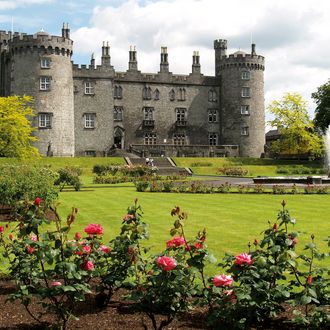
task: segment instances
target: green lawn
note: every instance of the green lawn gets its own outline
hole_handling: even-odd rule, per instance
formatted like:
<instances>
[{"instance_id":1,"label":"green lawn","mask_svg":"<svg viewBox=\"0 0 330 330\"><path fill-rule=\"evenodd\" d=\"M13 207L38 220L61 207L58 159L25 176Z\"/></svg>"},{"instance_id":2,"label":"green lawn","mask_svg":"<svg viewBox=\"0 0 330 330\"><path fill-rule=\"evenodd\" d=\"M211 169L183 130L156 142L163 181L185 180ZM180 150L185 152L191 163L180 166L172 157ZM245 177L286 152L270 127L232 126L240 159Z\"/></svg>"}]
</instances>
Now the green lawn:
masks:
<instances>
[{"instance_id":1,"label":"green lawn","mask_svg":"<svg viewBox=\"0 0 330 330\"><path fill-rule=\"evenodd\" d=\"M165 246L166 241L170 239L169 230L173 223L170 213L171 209L177 205L190 214L185 228L187 236L193 238L197 232L205 227L208 233L207 240L208 247L219 261L223 256L225 252L239 253L247 250L247 243L261 237L260 232L268 227L268 220L273 224L276 220L277 214L281 207L280 202L285 199L293 217L297 219L296 230L304 232L299 239L300 248L309 240L310 234L314 233L318 244L325 250L327 245L323 240L330 234L329 229L330 199L329 195L299 195L243 194L186 194L164 193L145 193L137 192L131 183L104 186L94 185L79 192L67 191L60 194L60 213L65 219L72 206L79 208L79 214L73 228L74 232L80 230L89 223L101 223L105 229L105 239L109 240L118 234L122 217L125 213L128 206L137 198L144 211L144 221L149 224L151 237L147 245L152 247L152 252L160 252Z\"/></svg>"}]
</instances>

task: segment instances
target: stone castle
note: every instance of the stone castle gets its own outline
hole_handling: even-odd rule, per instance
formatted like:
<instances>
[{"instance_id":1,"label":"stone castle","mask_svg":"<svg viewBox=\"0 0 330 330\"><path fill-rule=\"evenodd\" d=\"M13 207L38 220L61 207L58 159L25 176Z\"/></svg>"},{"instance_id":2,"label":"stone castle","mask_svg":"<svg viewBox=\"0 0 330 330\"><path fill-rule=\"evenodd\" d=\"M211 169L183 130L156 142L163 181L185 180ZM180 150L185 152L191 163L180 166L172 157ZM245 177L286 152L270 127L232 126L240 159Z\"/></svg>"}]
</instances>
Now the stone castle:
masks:
<instances>
[{"instance_id":1,"label":"stone castle","mask_svg":"<svg viewBox=\"0 0 330 330\"><path fill-rule=\"evenodd\" d=\"M71 61L73 46L68 25L64 23L61 36L52 36L42 30L33 35L0 31L0 96L25 95L33 96L36 116L32 119L38 141L36 145L41 154L51 156L102 156L111 155L115 150L124 149L142 156L239 156L260 157L264 150L265 134L264 85L264 58L256 53L255 44L251 44L251 53L240 51L227 55L227 40L214 40L215 60L215 76L204 76L201 72L199 52L194 52L192 58L192 71L187 75L177 75L170 72L167 47L161 47L160 60L160 68L158 73L141 73L138 69L137 52L134 46L129 51L127 72L117 72L111 64L110 45L104 42L102 48L101 64L96 66L93 54L89 65L78 66Z\"/></svg>"}]
</instances>

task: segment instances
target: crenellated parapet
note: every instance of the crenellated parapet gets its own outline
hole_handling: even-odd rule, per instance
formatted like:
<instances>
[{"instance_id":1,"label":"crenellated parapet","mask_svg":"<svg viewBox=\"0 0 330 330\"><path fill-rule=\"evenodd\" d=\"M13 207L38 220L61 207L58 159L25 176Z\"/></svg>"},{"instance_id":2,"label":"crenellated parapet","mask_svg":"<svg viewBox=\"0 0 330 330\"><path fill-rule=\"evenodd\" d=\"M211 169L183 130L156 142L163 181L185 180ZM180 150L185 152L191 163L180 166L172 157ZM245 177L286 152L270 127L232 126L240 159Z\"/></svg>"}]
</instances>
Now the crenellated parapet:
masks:
<instances>
[{"instance_id":1,"label":"crenellated parapet","mask_svg":"<svg viewBox=\"0 0 330 330\"><path fill-rule=\"evenodd\" d=\"M265 59L262 55L247 54L243 52L237 52L233 54L227 55L221 57L218 68L222 70L235 67L236 68L244 67L249 69L252 70L264 70L265 68Z\"/></svg>"},{"instance_id":2,"label":"crenellated parapet","mask_svg":"<svg viewBox=\"0 0 330 330\"><path fill-rule=\"evenodd\" d=\"M52 54L65 56L70 57L72 56L72 51L73 41L62 36L52 36L45 32L41 31L33 35L19 34L15 34L9 43L9 50L11 54L16 55L36 52L50 55Z\"/></svg>"}]
</instances>

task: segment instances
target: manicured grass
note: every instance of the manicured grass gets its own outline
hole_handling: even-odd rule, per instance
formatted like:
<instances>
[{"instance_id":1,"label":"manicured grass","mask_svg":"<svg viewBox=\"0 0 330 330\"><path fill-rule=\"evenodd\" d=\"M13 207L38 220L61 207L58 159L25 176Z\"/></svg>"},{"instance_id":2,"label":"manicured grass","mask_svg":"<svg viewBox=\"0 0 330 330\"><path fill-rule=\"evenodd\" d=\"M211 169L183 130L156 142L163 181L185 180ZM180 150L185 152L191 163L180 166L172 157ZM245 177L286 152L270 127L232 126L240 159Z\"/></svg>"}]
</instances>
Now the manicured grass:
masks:
<instances>
[{"instance_id":1,"label":"manicured grass","mask_svg":"<svg viewBox=\"0 0 330 330\"><path fill-rule=\"evenodd\" d=\"M144 211L144 221L150 225L150 240L145 244L152 247L152 252L157 253L161 251L170 237L169 231L172 226L174 219L170 217L170 212L173 207L178 205L189 214L185 230L188 237L193 239L199 230L206 228L207 232L207 243L209 248L217 258L219 262L226 252L239 253L248 250L247 244L261 237L260 233L268 227L268 220L272 225L276 220L278 212L281 208L280 202L285 199L293 217L297 219L296 230L304 232L299 239L299 251L308 240L311 234L315 235L318 244L325 252L326 244L323 240L329 235L329 227L330 201L328 195L296 195L228 194L186 194L164 193L145 193L137 192L131 183L105 186L94 185L79 192L66 191L60 194L60 205L59 212L65 219L72 206L79 208L79 213L72 232L80 231L89 223L101 223L105 229L105 239L109 240L119 233L122 217L126 212L127 207L133 204L133 200L137 198ZM209 268L209 271L215 270L215 266Z\"/></svg>"},{"instance_id":2,"label":"manicured grass","mask_svg":"<svg viewBox=\"0 0 330 330\"><path fill-rule=\"evenodd\" d=\"M254 158L202 158L187 157L183 158L173 158L177 166L191 168L194 174L209 175L220 175L217 171L220 167L227 166L233 167L238 166L248 170L249 172L248 176L254 177L255 176L278 176L277 170L280 168L289 169L296 165L300 165L309 168L315 168L320 169L324 168L324 164L320 161L300 161L264 159Z\"/></svg>"}]
</instances>

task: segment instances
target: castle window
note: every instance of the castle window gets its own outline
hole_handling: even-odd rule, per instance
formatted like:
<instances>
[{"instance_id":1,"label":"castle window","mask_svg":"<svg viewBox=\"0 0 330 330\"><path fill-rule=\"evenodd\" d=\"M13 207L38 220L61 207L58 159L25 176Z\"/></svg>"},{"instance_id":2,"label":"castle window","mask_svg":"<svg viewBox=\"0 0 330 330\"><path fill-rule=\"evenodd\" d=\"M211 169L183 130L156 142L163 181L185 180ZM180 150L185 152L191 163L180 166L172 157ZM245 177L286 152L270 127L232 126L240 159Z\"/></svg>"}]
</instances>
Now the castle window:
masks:
<instances>
[{"instance_id":1,"label":"castle window","mask_svg":"<svg viewBox=\"0 0 330 330\"><path fill-rule=\"evenodd\" d=\"M114 121L122 121L123 119L123 107L115 106L114 109Z\"/></svg>"},{"instance_id":2,"label":"castle window","mask_svg":"<svg viewBox=\"0 0 330 330\"><path fill-rule=\"evenodd\" d=\"M217 122L217 110L215 109L209 109L208 112L208 122L212 123L213 122Z\"/></svg>"},{"instance_id":3,"label":"castle window","mask_svg":"<svg viewBox=\"0 0 330 330\"><path fill-rule=\"evenodd\" d=\"M218 134L216 133L209 133L209 145L217 145L218 143Z\"/></svg>"},{"instance_id":4,"label":"castle window","mask_svg":"<svg viewBox=\"0 0 330 330\"><path fill-rule=\"evenodd\" d=\"M178 99L180 101L185 101L186 97L186 92L185 88L179 88L179 92Z\"/></svg>"},{"instance_id":5,"label":"castle window","mask_svg":"<svg viewBox=\"0 0 330 330\"><path fill-rule=\"evenodd\" d=\"M114 88L114 98L117 99L122 99L123 95L122 97L122 87L118 85L115 85Z\"/></svg>"},{"instance_id":6,"label":"castle window","mask_svg":"<svg viewBox=\"0 0 330 330\"><path fill-rule=\"evenodd\" d=\"M250 71L242 71L241 76L242 80L250 80Z\"/></svg>"},{"instance_id":7,"label":"castle window","mask_svg":"<svg viewBox=\"0 0 330 330\"><path fill-rule=\"evenodd\" d=\"M51 125L52 113L39 113L38 116L38 127L41 128L51 128Z\"/></svg>"},{"instance_id":8,"label":"castle window","mask_svg":"<svg viewBox=\"0 0 330 330\"><path fill-rule=\"evenodd\" d=\"M186 137L184 133L177 133L173 135L173 144L176 145L185 145L186 143Z\"/></svg>"},{"instance_id":9,"label":"castle window","mask_svg":"<svg viewBox=\"0 0 330 330\"><path fill-rule=\"evenodd\" d=\"M143 96L143 100L151 100L151 97L152 91L150 87L145 86L143 89L142 96Z\"/></svg>"},{"instance_id":10,"label":"castle window","mask_svg":"<svg viewBox=\"0 0 330 330\"><path fill-rule=\"evenodd\" d=\"M144 140L144 144L147 145L152 145L156 144L156 137L157 137L155 133L145 133Z\"/></svg>"},{"instance_id":11,"label":"castle window","mask_svg":"<svg viewBox=\"0 0 330 330\"><path fill-rule=\"evenodd\" d=\"M95 120L96 114L94 113L85 113L84 116L84 127L90 129L96 128L95 127Z\"/></svg>"},{"instance_id":12,"label":"castle window","mask_svg":"<svg viewBox=\"0 0 330 330\"><path fill-rule=\"evenodd\" d=\"M176 121L185 121L186 117L186 109L184 108L176 108Z\"/></svg>"},{"instance_id":13,"label":"castle window","mask_svg":"<svg viewBox=\"0 0 330 330\"><path fill-rule=\"evenodd\" d=\"M41 68L50 68L50 64L51 62L50 58L42 58L41 61Z\"/></svg>"},{"instance_id":14,"label":"castle window","mask_svg":"<svg viewBox=\"0 0 330 330\"><path fill-rule=\"evenodd\" d=\"M47 76L42 76L44 77L40 77L40 90L45 90L43 91L50 90L51 81L51 77Z\"/></svg>"},{"instance_id":15,"label":"castle window","mask_svg":"<svg viewBox=\"0 0 330 330\"><path fill-rule=\"evenodd\" d=\"M153 116L154 108L152 107L145 107L143 108L144 114L144 120L153 120Z\"/></svg>"},{"instance_id":16,"label":"castle window","mask_svg":"<svg viewBox=\"0 0 330 330\"><path fill-rule=\"evenodd\" d=\"M158 89L157 88L154 92L154 100L159 100L160 98L160 93Z\"/></svg>"},{"instance_id":17,"label":"castle window","mask_svg":"<svg viewBox=\"0 0 330 330\"><path fill-rule=\"evenodd\" d=\"M94 93L94 87L92 83L93 82L85 82L85 95L93 95Z\"/></svg>"},{"instance_id":18,"label":"castle window","mask_svg":"<svg viewBox=\"0 0 330 330\"><path fill-rule=\"evenodd\" d=\"M241 135L244 136L248 136L249 134L249 127L241 127Z\"/></svg>"},{"instance_id":19,"label":"castle window","mask_svg":"<svg viewBox=\"0 0 330 330\"><path fill-rule=\"evenodd\" d=\"M217 94L215 90L214 89L210 89L212 90L209 90L208 95L208 101L211 102L217 102Z\"/></svg>"},{"instance_id":20,"label":"castle window","mask_svg":"<svg viewBox=\"0 0 330 330\"><path fill-rule=\"evenodd\" d=\"M243 115L249 115L250 113L250 106L248 105L241 105L240 108L240 113Z\"/></svg>"},{"instance_id":21,"label":"castle window","mask_svg":"<svg viewBox=\"0 0 330 330\"><path fill-rule=\"evenodd\" d=\"M169 97L170 101L174 101L175 99L175 92L173 88L169 93Z\"/></svg>"},{"instance_id":22,"label":"castle window","mask_svg":"<svg viewBox=\"0 0 330 330\"><path fill-rule=\"evenodd\" d=\"M250 87L242 87L241 94L242 97L250 97L251 95Z\"/></svg>"}]
</instances>

